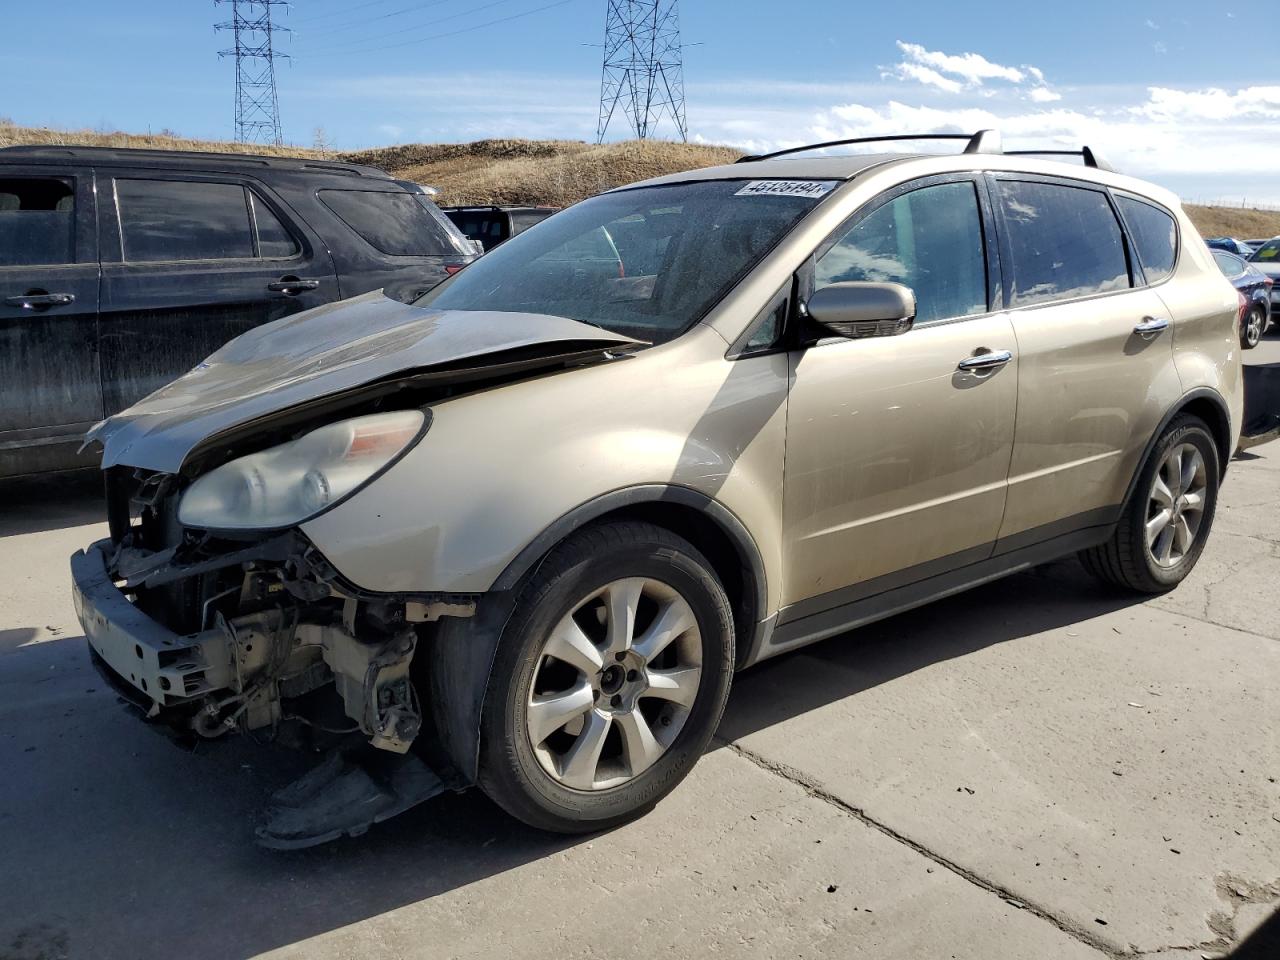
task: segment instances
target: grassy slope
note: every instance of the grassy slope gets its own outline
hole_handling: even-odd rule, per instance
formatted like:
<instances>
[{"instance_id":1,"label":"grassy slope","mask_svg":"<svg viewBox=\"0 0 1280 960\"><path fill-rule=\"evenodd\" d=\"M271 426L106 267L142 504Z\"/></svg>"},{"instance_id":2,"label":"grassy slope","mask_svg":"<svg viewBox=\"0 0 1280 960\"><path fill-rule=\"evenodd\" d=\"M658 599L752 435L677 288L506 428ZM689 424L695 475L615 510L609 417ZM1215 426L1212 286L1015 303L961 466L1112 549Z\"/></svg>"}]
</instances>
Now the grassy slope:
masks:
<instances>
[{"instance_id":1,"label":"grassy slope","mask_svg":"<svg viewBox=\"0 0 1280 960\"><path fill-rule=\"evenodd\" d=\"M0 119L0 147L16 144L96 145L255 153L321 159L336 159L379 166L400 178L431 184L441 190L441 203L516 203L566 205L608 188L650 177L731 161L741 154L732 148L656 141L633 141L597 145L574 141L486 140L463 144L404 145L347 153L337 153L297 147L276 148L194 140L165 135L140 135L117 132L73 131L20 127ZM1242 238L1280 235L1280 212L1187 205L1186 210L1203 236L1228 235Z\"/></svg>"}]
</instances>

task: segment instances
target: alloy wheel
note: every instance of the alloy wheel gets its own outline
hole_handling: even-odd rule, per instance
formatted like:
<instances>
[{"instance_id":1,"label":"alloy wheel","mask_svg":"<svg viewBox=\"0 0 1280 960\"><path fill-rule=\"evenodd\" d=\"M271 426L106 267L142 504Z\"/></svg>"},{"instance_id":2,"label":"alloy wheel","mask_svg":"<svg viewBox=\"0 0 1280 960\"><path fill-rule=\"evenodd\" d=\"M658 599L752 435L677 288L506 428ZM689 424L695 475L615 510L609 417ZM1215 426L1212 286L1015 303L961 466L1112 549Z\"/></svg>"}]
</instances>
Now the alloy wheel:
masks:
<instances>
[{"instance_id":1,"label":"alloy wheel","mask_svg":"<svg viewBox=\"0 0 1280 960\"><path fill-rule=\"evenodd\" d=\"M1245 336L1247 343L1251 346L1256 346L1260 340L1262 335L1262 326L1263 316L1261 311L1256 306L1249 311L1247 316Z\"/></svg>"},{"instance_id":2,"label":"alloy wheel","mask_svg":"<svg viewBox=\"0 0 1280 960\"><path fill-rule=\"evenodd\" d=\"M702 640L692 606L675 588L652 578L635 577L612 581L580 600L553 628L539 653L526 701L526 731L543 771L568 788L598 791L625 784L652 766L675 741L697 697L702 671Z\"/></svg>"},{"instance_id":3,"label":"alloy wheel","mask_svg":"<svg viewBox=\"0 0 1280 960\"><path fill-rule=\"evenodd\" d=\"M1145 527L1147 550L1157 565L1166 568L1175 566L1185 558L1194 545L1204 517L1208 480L1205 458L1194 444L1184 443L1174 447L1166 454L1153 478Z\"/></svg>"}]
</instances>

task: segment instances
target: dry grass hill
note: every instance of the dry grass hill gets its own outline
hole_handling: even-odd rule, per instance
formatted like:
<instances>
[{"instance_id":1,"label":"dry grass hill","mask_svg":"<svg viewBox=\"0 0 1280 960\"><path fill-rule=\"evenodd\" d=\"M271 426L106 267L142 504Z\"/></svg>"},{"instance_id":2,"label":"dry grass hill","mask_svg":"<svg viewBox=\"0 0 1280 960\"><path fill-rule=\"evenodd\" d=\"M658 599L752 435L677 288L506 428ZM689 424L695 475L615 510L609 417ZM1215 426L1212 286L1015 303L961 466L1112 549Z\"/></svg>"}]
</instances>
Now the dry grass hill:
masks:
<instances>
[{"instance_id":1,"label":"dry grass hill","mask_svg":"<svg viewBox=\"0 0 1280 960\"><path fill-rule=\"evenodd\" d=\"M563 206L608 188L649 177L733 161L741 153L734 148L656 141L633 141L596 145L578 141L495 139L458 144L415 144L344 153L289 146L277 148L183 138L166 131L156 135L113 132L22 127L0 118L0 147L18 144L98 145L250 153L342 160L376 166L404 179L430 184L440 189L442 204L545 204ZM1242 238L1280 235L1280 212L1238 208L1187 205L1187 211L1204 236L1228 235Z\"/></svg>"}]
</instances>

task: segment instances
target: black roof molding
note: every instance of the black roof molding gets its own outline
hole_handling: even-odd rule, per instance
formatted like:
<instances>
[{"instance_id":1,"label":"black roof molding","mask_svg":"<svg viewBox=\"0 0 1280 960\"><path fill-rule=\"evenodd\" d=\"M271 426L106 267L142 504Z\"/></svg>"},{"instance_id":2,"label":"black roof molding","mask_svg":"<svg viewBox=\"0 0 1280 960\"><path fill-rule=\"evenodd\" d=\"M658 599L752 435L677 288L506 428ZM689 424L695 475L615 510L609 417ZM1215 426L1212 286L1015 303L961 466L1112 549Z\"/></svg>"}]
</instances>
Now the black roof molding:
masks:
<instances>
[{"instance_id":1,"label":"black roof molding","mask_svg":"<svg viewBox=\"0 0 1280 960\"><path fill-rule=\"evenodd\" d=\"M385 179L391 179L386 172L370 166L309 159L248 154L119 147L90 146L18 145L0 148L0 162L15 160L79 160L84 162L121 165L148 164L183 166L201 166L216 165L321 172Z\"/></svg>"},{"instance_id":2,"label":"black roof molding","mask_svg":"<svg viewBox=\"0 0 1280 960\"><path fill-rule=\"evenodd\" d=\"M964 154L998 154L1002 152L1000 134L997 130L985 129L972 134L951 134L941 133L911 134L841 139L783 149L765 154L746 156L737 159L737 163L767 160L802 152L844 145L889 142L920 141L965 141Z\"/></svg>"},{"instance_id":3,"label":"black roof molding","mask_svg":"<svg viewBox=\"0 0 1280 960\"><path fill-rule=\"evenodd\" d=\"M1085 166L1112 172L1117 172L1115 168L1093 149L1087 146L1083 146L1078 150L1055 149L1041 150L1026 150L1004 151L1007 156L1070 156L1081 157Z\"/></svg>"}]
</instances>

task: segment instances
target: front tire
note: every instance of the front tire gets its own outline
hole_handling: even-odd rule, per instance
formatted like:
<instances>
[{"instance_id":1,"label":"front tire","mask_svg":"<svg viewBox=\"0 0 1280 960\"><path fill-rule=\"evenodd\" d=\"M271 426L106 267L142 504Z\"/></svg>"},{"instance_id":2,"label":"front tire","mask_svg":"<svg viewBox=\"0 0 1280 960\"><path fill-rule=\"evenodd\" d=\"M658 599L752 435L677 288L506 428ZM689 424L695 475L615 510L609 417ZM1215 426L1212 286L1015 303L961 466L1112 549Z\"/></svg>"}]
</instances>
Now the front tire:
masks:
<instances>
[{"instance_id":1,"label":"front tire","mask_svg":"<svg viewBox=\"0 0 1280 960\"><path fill-rule=\"evenodd\" d=\"M1241 344L1244 349L1253 349L1258 345L1262 338L1267 322L1266 310L1262 305L1255 303L1248 310L1241 331Z\"/></svg>"},{"instance_id":2,"label":"front tire","mask_svg":"<svg viewBox=\"0 0 1280 960\"><path fill-rule=\"evenodd\" d=\"M1212 526L1217 501L1220 469L1217 445L1206 424L1196 416L1180 415L1165 429L1144 466L1132 496L1110 540L1078 554L1088 572L1106 582L1136 592L1155 594L1170 591L1189 575L1202 552Z\"/></svg>"},{"instance_id":3,"label":"front tire","mask_svg":"<svg viewBox=\"0 0 1280 960\"><path fill-rule=\"evenodd\" d=\"M544 830L576 834L609 828L647 812L688 774L707 746L724 712L734 661L733 621L726 593L702 555L684 539L652 524L626 521L601 524L577 532L550 552L521 590L496 652L481 716L480 786L493 800L518 819Z\"/></svg>"}]
</instances>

